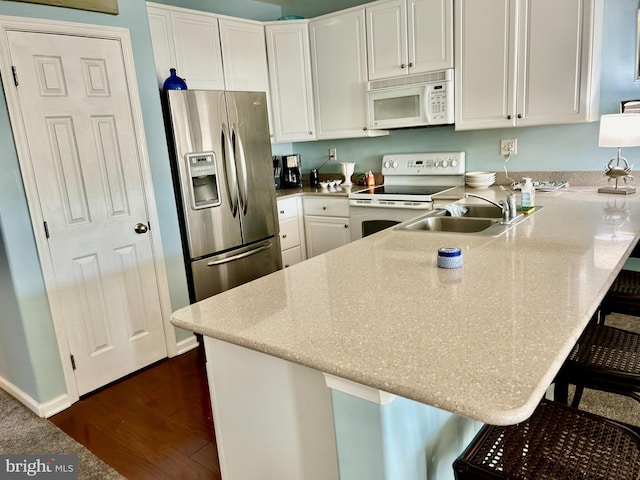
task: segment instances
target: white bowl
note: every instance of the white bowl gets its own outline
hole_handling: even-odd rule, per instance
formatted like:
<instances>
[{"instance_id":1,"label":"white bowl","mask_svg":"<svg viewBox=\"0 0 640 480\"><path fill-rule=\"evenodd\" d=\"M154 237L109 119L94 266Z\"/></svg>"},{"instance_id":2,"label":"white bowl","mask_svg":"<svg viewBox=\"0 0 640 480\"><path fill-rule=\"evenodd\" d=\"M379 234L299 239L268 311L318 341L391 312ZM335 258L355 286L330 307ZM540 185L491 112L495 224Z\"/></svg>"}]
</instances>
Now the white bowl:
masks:
<instances>
[{"instance_id":1,"label":"white bowl","mask_svg":"<svg viewBox=\"0 0 640 480\"><path fill-rule=\"evenodd\" d=\"M325 189L329 187L329 182L325 181L321 181L320 183L319 181L319 186L320 184L321 188L323 188Z\"/></svg>"},{"instance_id":2,"label":"white bowl","mask_svg":"<svg viewBox=\"0 0 640 480\"><path fill-rule=\"evenodd\" d=\"M465 177L476 179L487 178L494 177L495 179L496 173L494 172L486 172L474 171L472 172L467 172L465 173Z\"/></svg>"}]
</instances>

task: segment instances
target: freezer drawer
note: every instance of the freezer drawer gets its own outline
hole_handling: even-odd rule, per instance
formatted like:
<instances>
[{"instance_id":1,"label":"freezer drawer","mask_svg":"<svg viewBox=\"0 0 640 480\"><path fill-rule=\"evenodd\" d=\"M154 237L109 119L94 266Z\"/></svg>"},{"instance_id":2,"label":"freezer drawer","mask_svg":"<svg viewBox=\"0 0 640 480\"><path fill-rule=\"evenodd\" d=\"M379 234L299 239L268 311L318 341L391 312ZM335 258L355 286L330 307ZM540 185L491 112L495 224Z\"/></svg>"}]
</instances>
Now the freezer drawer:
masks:
<instances>
[{"instance_id":1,"label":"freezer drawer","mask_svg":"<svg viewBox=\"0 0 640 480\"><path fill-rule=\"evenodd\" d=\"M205 258L191 263L193 283L192 301L199 301L278 270L282 268L281 251L279 237L275 236L268 239L221 254Z\"/></svg>"}]
</instances>

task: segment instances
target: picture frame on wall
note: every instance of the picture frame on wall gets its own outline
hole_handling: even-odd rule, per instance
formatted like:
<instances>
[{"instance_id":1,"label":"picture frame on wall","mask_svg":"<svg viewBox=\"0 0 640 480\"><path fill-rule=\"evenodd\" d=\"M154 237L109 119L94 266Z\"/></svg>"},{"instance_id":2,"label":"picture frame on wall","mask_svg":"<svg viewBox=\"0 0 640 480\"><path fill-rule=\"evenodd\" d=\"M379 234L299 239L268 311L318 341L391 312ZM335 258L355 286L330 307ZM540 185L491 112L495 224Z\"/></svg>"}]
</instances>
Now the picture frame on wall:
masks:
<instances>
[{"instance_id":1,"label":"picture frame on wall","mask_svg":"<svg viewBox=\"0 0 640 480\"><path fill-rule=\"evenodd\" d=\"M62 7L105 13L109 14L118 15L119 12L118 7L118 0L12 0L17 2L38 4Z\"/></svg>"}]
</instances>

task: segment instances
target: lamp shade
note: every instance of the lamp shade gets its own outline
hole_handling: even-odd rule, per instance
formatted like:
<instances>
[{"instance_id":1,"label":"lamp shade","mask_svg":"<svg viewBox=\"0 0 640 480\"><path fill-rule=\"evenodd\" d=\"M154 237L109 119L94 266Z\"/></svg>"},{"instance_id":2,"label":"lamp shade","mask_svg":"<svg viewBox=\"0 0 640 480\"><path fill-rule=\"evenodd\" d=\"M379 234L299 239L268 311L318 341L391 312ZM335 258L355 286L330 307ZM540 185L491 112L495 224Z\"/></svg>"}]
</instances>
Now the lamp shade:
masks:
<instances>
[{"instance_id":1,"label":"lamp shade","mask_svg":"<svg viewBox=\"0 0 640 480\"><path fill-rule=\"evenodd\" d=\"M599 135L599 147L625 147L640 146L640 114L610 114L601 116Z\"/></svg>"}]
</instances>

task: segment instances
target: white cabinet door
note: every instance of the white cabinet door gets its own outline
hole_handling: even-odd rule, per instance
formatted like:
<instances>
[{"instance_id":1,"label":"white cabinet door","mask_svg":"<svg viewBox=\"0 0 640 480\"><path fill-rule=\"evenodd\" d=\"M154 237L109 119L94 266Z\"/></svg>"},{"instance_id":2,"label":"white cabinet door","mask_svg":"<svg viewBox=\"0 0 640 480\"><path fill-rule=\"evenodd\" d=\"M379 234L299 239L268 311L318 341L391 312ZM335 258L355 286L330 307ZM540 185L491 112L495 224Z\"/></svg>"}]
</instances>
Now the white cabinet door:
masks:
<instances>
[{"instance_id":1,"label":"white cabinet door","mask_svg":"<svg viewBox=\"0 0 640 480\"><path fill-rule=\"evenodd\" d=\"M456 7L455 105L457 130L585 122L596 120L598 116L599 65L603 9L602 0L568 0L560 2L552 0L457 0Z\"/></svg>"},{"instance_id":2,"label":"white cabinet door","mask_svg":"<svg viewBox=\"0 0 640 480\"><path fill-rule=\"evenodd\" d=\"M409 73L413 74L453 68L454 64L453 17L453 0L407 0L407 13L408 57Z\"/></svg>"},{"instance_id":3,"label":"white cabinet door","mask_svg":"<svg viewBox=\"0 0 640 480\"><path fill-rule=\"evenodd\" d=\"M197 12L175 7L168 7L157 4L147 4L157 77L161 88L164 81L169 75L169 68L176 68L178 76L184 78L189 89L208 89L219 90L224 89L224 83L221 52L217 16L203 12Z\"/></svg>"},{"instance_id":4,"label":"white cabinet door","mask_svg":"<svg viewBox=\"0 0 640 480\"><path fill-rule=\"evenodd\" d=\"M465 129L507 127L515 125L515 105L516 85L515 78L517 7L515 0L459 0L456 6L456 23L455 111L456 129ZM482 17L482 22L477 21Z\"/></svg>"},{"instance_id":5,"label":"white cabinet door","mask_svg":"<svg viewBox=\"0 0 640 480\"><path fill-rule=\"evenodd\" d=\"M264 27L260 22L221 17L219 19L220 38L222 53L225 89L233 91L259 91L267 93L267 106L270 132L273 132L271 102L269 88L269 78L264 31Z\"/></svg>"},{"instance_id":6,"label":"white cabinet door","mask_svg":"<svg viewBox=\"0 0 640 480\"><path fill-rule=\"evenodd\" d=\"M200 13L172 12L172 19L176 56L176 65L178 76L183 77L190 89L224 89L222 61L219 39L218 22L215 16Z\"/></svg>"},{"instance_id":7,"label":"white cabinet door","mask_svg":"<svg viewBox=\"0 0 640 480\"><path fill-rule=\"evenodd\" d=\"M222 50L224 69L225 89L233 91L256 91L269 92L269 83L266 50L263 25L256 22L221 17L219 19L220 39Z\"/></svg>"},{"instance_id":8,"label":"white cabinet door","mask_svg":"<svg viewBox=\"0 0 640 480\"><path fill-rule=\"evenodd\" d=\"M406 0L394 0L386 2L377 2L366 10L368 76L369 80L406 75L409 71L408 60Z\"/></svg>"},{"instance_id":9,"label":"white cabinet door","mask_svg":"<svg viewBox=\"0 0 640 480\"><path fill-rule=\"evenodd\" d=\"M522 126L593 121L599 119L599 66L603 9L603 0L522 0L520 28L522 35L519 51L520 58L518 67L519 75L518 96L516 113L518 126Z\"/></svg>"},{"instance_id":10,"label":"white cabinet door","mask_svg":"<svg viewBox=\"0 0 640 480\"><path fill-rule=\"evenodd\" d=\"M173 40L173 33L171 23L171 16L170 12L164 9L148 6L147 10L155 64L156 74L159 86L161 89L165 79L169 76L169 69L176 66L176 59L175 46Z\"/></svg>"},{"instance_id":11,"label":"white cabinet door","mask_svg":"<svg viewBox=\"0 0 640 480\"><path fill-rule=\"evenodd\" d=\"M384 2L377 2L366 8L368 67L369 80L394 77L409 74L413 74L453 68L453 0L392 0Z\"/></svg>"},{"instance_id":12,"label":"white cabinet door","mask_svg":"<svg viewBox=\"0 0 640 480\"><path fill-rule=\"evenodd\" d=\"M274 142L285 142L308 141L315 139L315 128L309 44L308 21L279 22L265 26L274 129Z\"/></svg>"},{"instance_id":13,"label":"white cabinet door","mask_svg":"<svg viewBox=\"0 0 640 480\"><path fill-rule=\"evenodd\" d=\"M387 135L388 131L368 130L367 123L366 91L367 71L365 21L365 8L357 7L334 14L330 14L311 20L309 24L316 121L316 139L350 138L357 137Z\"/></svg>"},{"instance_id":14,"label":"white cabinet door","mask_svg":"<svg viewBox=\"0 0 640 480\"><path fill-rule=\"evenodd\" d=\"M350 226L350 219L347 217L335 217L313 216L305 215L305 232L307 243L307 254L309 258L318 255L347 244L351 241Z\"/></svg>"}]
</instances>

